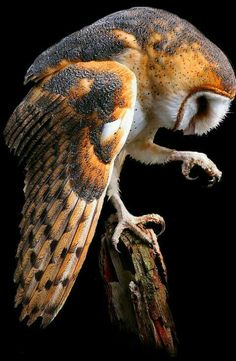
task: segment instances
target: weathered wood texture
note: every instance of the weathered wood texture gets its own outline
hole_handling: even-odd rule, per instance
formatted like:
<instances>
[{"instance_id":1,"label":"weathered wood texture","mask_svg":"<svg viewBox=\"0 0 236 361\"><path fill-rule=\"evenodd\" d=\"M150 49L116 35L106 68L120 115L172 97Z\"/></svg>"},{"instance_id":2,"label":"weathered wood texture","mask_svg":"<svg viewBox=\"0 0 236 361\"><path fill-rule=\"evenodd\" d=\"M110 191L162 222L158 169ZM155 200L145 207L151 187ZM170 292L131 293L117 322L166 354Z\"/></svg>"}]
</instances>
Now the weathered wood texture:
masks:
<instances>
[{"instance_id":1,"label":"weathered wood texture","mask_svg":"<svg viewBox=\"0 0 236 361\"><path fill-rule=\"evenodd\" d=\"M114 216L111 216L106 223L106 229L102 241L100 260L101 273L105 283L107 297L111 321L122 329L137 335L142 343L162 349L172 356L176 355L176 349L177 341L174 323L168 303L168 299L166 269L157 243L156 252L133 234L127 230L123 232L118 246L120 253L117 252L112 245L111 240L117 222ZM155 238L154 232L150 230L150 236Z\"/></svg>"}]
</instances>

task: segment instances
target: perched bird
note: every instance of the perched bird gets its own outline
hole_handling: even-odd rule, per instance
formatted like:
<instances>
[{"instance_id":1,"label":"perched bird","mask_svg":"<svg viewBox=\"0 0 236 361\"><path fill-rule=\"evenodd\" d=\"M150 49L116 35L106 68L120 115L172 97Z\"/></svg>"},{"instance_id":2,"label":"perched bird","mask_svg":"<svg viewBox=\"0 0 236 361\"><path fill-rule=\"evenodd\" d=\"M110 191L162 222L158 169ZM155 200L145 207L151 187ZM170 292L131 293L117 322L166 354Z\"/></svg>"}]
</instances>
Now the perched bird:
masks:
<instances>
[{"instance_id":1,"label":"perched bird","mask_svg":"<svg viewBox=\"0 0 236 361\"><path fill-rule=\"evenodd\" d=\"M32 80L35 84L13 113L5 128L5 137L7 145L19 158L26 171L25 180L25 202L22 213L21 230L21 240L17 251L18 263L14 279L17 284L16 305L22 304L21 320L28 316L29 326L40 316L44 327L52 321L64 304L82 266L94 234L105 196L110 198L118 212L118 224L112 240L116 248L123 228L129 228L143 239L149 242L149 235L141 225L150 221L160 223L164 228L164 221L161 216L152 214L139 217L131 216L120 199L118 181L126 154L145 164L160 164L172 161L182 161L182 174L191 180L190 171L195 164L200 165L213 180L220 180L221 173L213 162L203 153L168 149L153 143L154 137L159 128L163 127L174 130L181 130L186 134L204 134L219 124L225 116L236 93L236 79L232 68L224 53L188 22L166 11L143 7L139 7L114 13L70 35L38 56L26 74L25 84Z\"/></svg>"}]
</instances>

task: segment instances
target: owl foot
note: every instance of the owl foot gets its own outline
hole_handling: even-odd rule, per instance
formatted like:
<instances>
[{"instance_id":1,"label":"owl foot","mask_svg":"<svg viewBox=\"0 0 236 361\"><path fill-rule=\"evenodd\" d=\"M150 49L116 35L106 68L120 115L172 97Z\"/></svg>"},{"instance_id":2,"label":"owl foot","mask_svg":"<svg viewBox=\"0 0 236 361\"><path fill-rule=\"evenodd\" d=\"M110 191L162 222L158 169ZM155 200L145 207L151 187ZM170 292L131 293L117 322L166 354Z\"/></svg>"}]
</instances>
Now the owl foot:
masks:
<instances>
[{"instance_id":1,"label":"owl foot","mask_svg":"<svg viewBox=\"0 0 236 361\"><path fill-rule=\"evenodd\" d=\"M164 219L160 216L156 214L150 214L138 217L131 215L128 211L123 209L122 215L118 213L118 223L112 238L112 243L115 249L119 252L118 247L119 240L122 233L125 229L129 229L138 237L154 249L159 254L159 246L157 243L157 236L152 229L146 226L149 223L155 223L161 226L161 230L158 235L158 236L164 232L165 228L165 223Z\"/></svg>"},{"instance_id":2,"label":"owl foot","mask_svg":"<svg viewBox=\"0 0 236 361\"><path fill-rule=\"evenodd\" d=\"M193 167L196 165L200 166L207 174L210 178L209 180L208 187L210 187L215 184L215 183L220 181L222 174L222 173L210 159L203 153L194 152L188 151L174 151L171 156L169 160L173 161L174 160L178 161L182 161L182 173L185 177L186 179L190 180L194 180L198 178L199 177L194 177L194 178L190 176L190 173Z\"/></svg>"}]
</instances>

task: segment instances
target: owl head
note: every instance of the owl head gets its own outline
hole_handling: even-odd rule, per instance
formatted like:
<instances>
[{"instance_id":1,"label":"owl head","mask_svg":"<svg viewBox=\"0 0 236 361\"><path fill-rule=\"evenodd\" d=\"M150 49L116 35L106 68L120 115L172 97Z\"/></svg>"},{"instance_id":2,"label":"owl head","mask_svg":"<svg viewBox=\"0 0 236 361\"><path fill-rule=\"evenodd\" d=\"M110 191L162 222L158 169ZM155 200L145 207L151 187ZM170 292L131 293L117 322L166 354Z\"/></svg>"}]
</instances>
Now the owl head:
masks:
<instances>
[{"instance_id":1,"label":"owl head","mask_svg":"<svg viewBox=\"0 0 236 361\"><path fill-rule=\"evenodd\" d=\"M203 134L215 127L223 120L236 93L236 81L234 72L228 59L220 49L203 35L193 26L188 22L174 15L163 12L162 17L156 21L155 30L150 37L149 42L147 46L148 62L151 83L154 90L155 102L155 114L162 126L172 129L181 130L186 134Z\"/></svg>"}]
</instances>

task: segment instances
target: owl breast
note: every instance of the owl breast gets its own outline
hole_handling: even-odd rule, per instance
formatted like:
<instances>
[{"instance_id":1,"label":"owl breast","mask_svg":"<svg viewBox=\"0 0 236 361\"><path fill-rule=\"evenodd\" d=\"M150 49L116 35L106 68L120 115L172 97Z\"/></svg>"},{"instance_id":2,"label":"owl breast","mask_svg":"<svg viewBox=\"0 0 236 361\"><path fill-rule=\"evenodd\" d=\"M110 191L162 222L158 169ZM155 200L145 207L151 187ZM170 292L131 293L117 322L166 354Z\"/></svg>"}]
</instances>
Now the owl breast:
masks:
<instances>
[{"instance_id":1,"label":"owl breast","mask_svg":"<svg viewBox=\"0 0 236 361\"><path fill-rule=\"evenodd\" d=\"M143 131L147 124L146 117L144 112L138 100L136 100L135 108L134 112L134 116L130 131L127 139L127 143L129 143L131 142L138 137L141 132Z\"/></svg>"}]
</instances>

